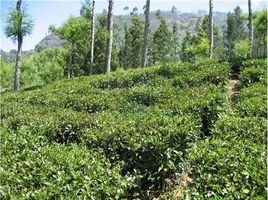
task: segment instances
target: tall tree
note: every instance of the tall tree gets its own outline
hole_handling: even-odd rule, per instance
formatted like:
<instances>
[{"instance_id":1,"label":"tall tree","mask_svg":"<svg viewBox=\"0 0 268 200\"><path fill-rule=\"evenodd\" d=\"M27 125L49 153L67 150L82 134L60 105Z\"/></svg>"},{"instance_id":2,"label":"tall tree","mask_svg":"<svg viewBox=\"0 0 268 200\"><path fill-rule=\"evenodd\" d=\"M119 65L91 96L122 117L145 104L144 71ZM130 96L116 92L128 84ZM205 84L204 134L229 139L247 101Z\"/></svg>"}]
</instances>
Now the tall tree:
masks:
<instances>
[{"instance_id":1,"label":"tall tree","mask_svg":"<svg viewBox=\"0 0 268 200\"><path fill-rule=\"evenodd\" d=\"M226 40L226 44L228 51L229 56L231 55L235 45L235 43L246 38L244 27L244 22L241 16L242 15L242 11L240 7L236 7L234 11L234 13L228 13L227 18L227 29L225 35Z\"/></svg>"},{"instance_id":2,"label":"tall tree","mask_svg":"<svg viewBox=\"0 0 268 200\"><path fill-rule=\"evenodd\" d=\"M127 25L127 23L125 23L124 26L124 44L121 51L122 53L121 59L122 61L122 65L124 69L126 69L131 66L131 62L130 64L131 58L131 39L132 41L131 37L130 30Z\"/></svg>"},{"instance_id":3,"label":"tall tree","mask_svg":"<svg viewBox=\"0 0 268 200\"><path fill-rule=\"evenodd\" d=\"M213 49L214 45L213 41L214 39L213 35L214 37L213 30L213 1L211 0L209 0L209 38L210 54L210 58L214 57L213 56Z\"/></svg>"},{"instance_id":4,"label":"tall tree","mask_svg":"<svg viewBox=\"0 0 268 200\"><path fill-rule=\"evenodd\" d=\"M267 9L266 9L259 12L255 13L256 16L254 21L255 33L255 37L258 44L257 45L256 52L256 56L259 57L267 57L267 20Z\"/></svg>"},{"instance_id":5,"label":"tall tree","mask_svg":"<svg viewBox=\"0 0 268 200\"><path fill-rule=\"evenodd\" d=\"M92 74L92 70L94 61L94 49L95 33L95 11L94 13L95 9L95 0L93 0L92 5L92 19L91 34L91 49L90 64L90 68L89 73Z\"/></svg>"},{"instance_id":6,"label":"tall tree","mask_svg":"<svg viewBox=\"0 0 268 200\"><path fill-rule=\"evenodd\" d=\"M105 64L106 67L106 71L108 74L111 70L111 57L112 53L113 37L113 2L114 4L113 0L109 0L108 13L108 23L107 28L109 35L108 39L107 40L106 55Z\"/></svg>"},{"instance_id":7,"label":"tall tree","mask_svg":"<svg viewBox=\"0 0 268 200\"><path fill-rule=\"evenodd\" d=\"M172 28L173 38L173 58L175 61L179 59L179 29L178 25L174 20Z\"/></svg>"},{"instance_id":8,"label":"tall tree","mask_svg":"<svg viewBox=\"0 0 268 200\"><path fill-rule=\"evenodd\" d=\"M85 57L87 53L82 53L81 51L86 45L86 49L88 49L89 43L88 44L90 28L90 23L85 18L81 17L76 18L71 16L60 28L56 28L52 26L50 28L51 31L59 34L61 38L67 41L68 41L69 47L69 61L67 71L67 77L70 78L74 75L75 59L74 59L77 54L79 55L84 54L86 54L82 56ZM79 60L81 59L77 59L75 60Z\"/></svg>"},{"instance_id":9,"label":"tall tree","mask_svg":"<svg viewBox=\"0 0 268 200\"><path fill-rule=\"evenodd\" d=\"M253 42L254 38L253 31L253 20L252 11L251 4L251 0L248 0L248 24L249 34L249 38L250 50L249 57L252 58L253 52Z\"/></svg>"},{"instance_id":10,"label":"tall tree","mask_svg":"<svg viewBox=\"0 0 268 200\"><path fill-rule=\"evenodd\" d=\"M143 41L143 22L140 16L139 17L137 13L132 15L132 19L131 20L132 24L127 31L126 29L125 32L125 40L124 53L126 57L125 58L125 62L126 66L123 68L132 67L136 68L141 66L142 65L141 60L142 62L142 47L144 42Z\"/></svg>"},{"instance_id":11,"label":"tall tree","mask_svg":"<svg viewBox=\"0 0 268 200\"><path fill-rule=\"evenodd\" d=\"M147 66L148 62L147 53L148 55L148 37L150 22L149 22L150 6L150 0L147 0L146 3L145 18L144 35L144 43L143 48L142 65L143 67Z\"/></svg>"},{"instance_id":12,"label":"tall tree","mask_svg":"<svg viewBox=\"0 0 268 200\"><path fill-rule=\"evenodd\" d=\"M170 61L170 60L172 57L172 49L173 51L172 42L173 44L172 35L172 31L169 30L168 23L161 15L160 12L157 12L156 15L160 23L159 27L158 27L153 36L153 60L154 64L157 62L163 62Z\"/></svg>"},{"instance_id":13,"label":"tall tree","mask_svg":"<svg viewBox=\"0 0 268 200\"><path fill-rule=\"evenodd\" d=\"M24 36L31 34L33 27L33 22L29 15L27 14L26 9L21 7L22 5L22 0L17 0L16 4L16 8L10 12L8 17L7 20L7 25L5 28L5 32L6 36L11 38L14 42L17 41L16 63L15 68L15 70L14 91L19 91L20 87L20 82L21 64L22 48L23 40Z\"/></svg>"}]
</instances>

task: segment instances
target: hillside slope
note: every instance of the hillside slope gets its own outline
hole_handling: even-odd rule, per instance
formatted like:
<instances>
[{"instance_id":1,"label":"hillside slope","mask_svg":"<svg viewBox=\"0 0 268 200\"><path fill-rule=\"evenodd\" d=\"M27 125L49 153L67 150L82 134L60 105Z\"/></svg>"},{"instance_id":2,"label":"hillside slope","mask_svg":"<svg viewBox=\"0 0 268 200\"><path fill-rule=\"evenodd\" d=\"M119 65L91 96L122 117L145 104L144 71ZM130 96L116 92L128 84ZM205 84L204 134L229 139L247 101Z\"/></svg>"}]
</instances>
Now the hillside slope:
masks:
<instances>
[{"instance_id":1,"label":"hillside slope","mask_svg":"<svg viewBox=\"0 0 268 200\"><path fill-rule=\"evenodd\" d=\"M266 112L266 93L265 62L260 60L244 63L246 67L241 76L241 80L244 86L236 102L229 107L225 89L228 78L229 66L225 63L218 63L208 60L198 63L178 63L142 69L116 72L111 74L65 80L35 90L22 92L18 94L8 93L2 95L1 108L1 166L0 171L1 187L0 194L2 199L32 198L39 199L70 199L74 198L99 199L150 199L157 197L176 199L184 195L199 199L216 198L261 198L265 196L265 152ZM194 180L185 188L179 187L181 175L187 173ZM180 189L180 195L174 195L172 188Z\"/></svg>"}]
</instances>

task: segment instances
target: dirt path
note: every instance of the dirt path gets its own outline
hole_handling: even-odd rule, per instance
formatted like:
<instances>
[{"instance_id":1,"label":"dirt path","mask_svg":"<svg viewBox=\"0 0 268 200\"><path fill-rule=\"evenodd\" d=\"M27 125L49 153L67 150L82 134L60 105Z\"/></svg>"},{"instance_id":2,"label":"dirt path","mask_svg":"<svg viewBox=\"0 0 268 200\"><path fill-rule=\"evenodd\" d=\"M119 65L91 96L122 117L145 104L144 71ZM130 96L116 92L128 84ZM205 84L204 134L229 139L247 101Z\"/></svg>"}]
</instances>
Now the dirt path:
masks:
<instances>
[{"instance_id":1,"label":"dirt path","mask_svg":"<svg viewBox=\"0 0 268 200\"><path fill-rule=\"evenodd\" d=\"M231 80L230 79L229 84L227 88L227 92L228 98L230 101L234 101L237 95L237 94L241 87L241 83L240 80Z\"/></svg>"}]
</instances>

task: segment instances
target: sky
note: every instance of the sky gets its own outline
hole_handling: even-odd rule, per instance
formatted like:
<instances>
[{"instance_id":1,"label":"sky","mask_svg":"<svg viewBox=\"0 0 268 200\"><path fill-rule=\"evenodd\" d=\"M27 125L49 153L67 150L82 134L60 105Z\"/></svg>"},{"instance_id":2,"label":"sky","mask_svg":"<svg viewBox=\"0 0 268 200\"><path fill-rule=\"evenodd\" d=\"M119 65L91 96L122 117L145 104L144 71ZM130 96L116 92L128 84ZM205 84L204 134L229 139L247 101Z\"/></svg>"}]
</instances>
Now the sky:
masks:
<instances>
[{"instance_id":1,"label":"sky","mask_svg":"<svg viewBox=\"0 0 268 200\"><path fill-rule=\"evenodd\" d=\"M24 51L34 49L36 44L42 40L48 33L48 26L52 24L59 26L71 15L74 16L79 16L79 12L82 4L82 0L23 0L27 7L28 13L32 16L35 25L32 34L24 38L23 49ZM180 12L195 12L198 10L208 10L208 0L151 0L151 11L158 10L171 10L173 4ZM6 17L11 9L15 8L16 0L0 0L0 29L1 27L0 50L9 51L12 49L16 49L16 44L12 42L10 38L6 38L4 31ZM228 12L233 10L236 6L240 6L245 13L247 10L247 0L214 0L214 11ZM131 10L136 6L141 13L146 0L115 0L114 7L114 15L127 14L123 9L127 5ZM96 0L96 13L100 13L103 9L107 9L108 5L108 0ZM265 0L252 0L253 10L260 10L267 7Z\"/></svg>"}]
</instances>

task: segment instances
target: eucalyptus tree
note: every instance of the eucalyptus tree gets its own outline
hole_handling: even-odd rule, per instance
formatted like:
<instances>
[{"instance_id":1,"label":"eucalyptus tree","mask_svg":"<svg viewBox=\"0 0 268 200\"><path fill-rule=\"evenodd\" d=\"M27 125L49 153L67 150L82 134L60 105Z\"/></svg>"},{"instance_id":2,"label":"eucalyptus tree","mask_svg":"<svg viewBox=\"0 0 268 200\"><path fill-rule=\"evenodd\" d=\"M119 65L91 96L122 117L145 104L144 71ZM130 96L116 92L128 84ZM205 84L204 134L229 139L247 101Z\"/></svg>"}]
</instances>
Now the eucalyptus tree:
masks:
<instances>
[{"instance_id":1,"label":"eucalyptus tree","mask_svg":"<svg viewBox=\"0 0 268 200\"><path fill-rule=\"evenodd\" d=\"M150 23L149 19L150 9L150 0L147 0L146 3L145 18L144 35L144 43L143 48L142 65L143 67L147 66L148 62L147 53L148 55L148 36Z\"/></svg>"},{"instance_id":2,"label":"eucalyptus tree","mask_svg":"<svg viewBox=\"0 0 268 200\"><path fill-rule=\"evenodd\" d=\"M88 73L92 74L92 69L94 61L94 49L95 33L95 11L94 13L95 9L95 0L93 0L92 3L92 18L91 33L91 49L90 64L90 72Z\"/></svg>"},{"instance_id":3,"label":"eucalyptus tree","mask_svg":"<svg viewBox=\"0 0 268 200\"><path fill-rule=\"evenodd\" d=\"M113 0L109 0L108 13L108 20L107 29L109 36L107 40L106 55L105 64L106 68L106 72L109 73L111 70L111 59L112 53L113 37L113 6L114 2Z\"/></svg>"},{"instance_id":4,"label":"eucalyptus tree","mask_svg":"<svg viewBox=\"0 0 268 200\"><path fill-rule=\"evenodd\" d=\"M213 1L211 0L209 0L209 38L210 54L210 58L214 57L213 56L214 41L213 26Z\"/></svg>"},{"instance_id":5,"label":"eucalyptus tree","mask_svg":"<svg viewBox=\"0 0 268 200\"><path fill-rule=\"evenodd\" d=\"M91 25L89 33L90 43L88 43L89 47L88 49L89 49L85 60L87 65L88 65L89 62L89 69L87 66L88 74L92 74L93 70L94 60L94 53L95 35L95 0L85 0L85 1L82 5L81 9L80 10L80 15L90 21L90 25Z\"/></svg>"},{"instance_id":6,"label":"eucalyptus tree","mask_svg":"<svg viewBox=\"0 0 268 200\"><path fill-rule=\"evenodd\" d=\"M251 0L248 0L248 22L249 36L250 52L249 57L252 58L253 50L253 43L254 37L253 32L254 34L253 29L253 20L252 11Z\"/></svg>"},{"instance_id":7,"label":"eucalyptus tree","mask_svg":"<svg viewBox=\"0 0 268 200\"><path fill-rule=\"evenodd\" d=\"M16 63L15 66L14 89L15 92L19 91L20 87L20 82L21 64L22 50L23 38L27 35L31 34L33 27L34 26L33 21L30 16L29 16L25 7L22 7L22 0L17 0L15 9L11 10L8 16L6 21L7 25L4 30L7 37L11 38L14 42L17 42Z\"/></svg>"}]
</instances>

